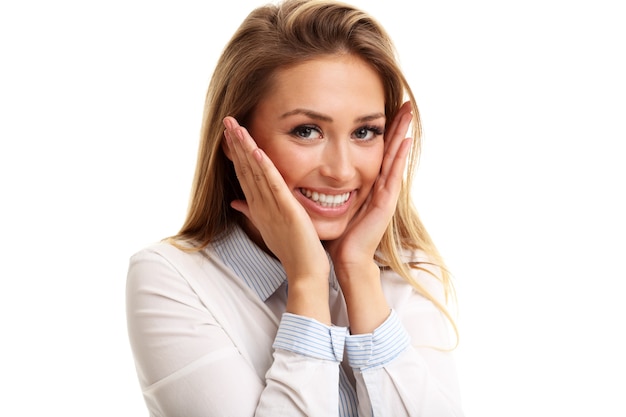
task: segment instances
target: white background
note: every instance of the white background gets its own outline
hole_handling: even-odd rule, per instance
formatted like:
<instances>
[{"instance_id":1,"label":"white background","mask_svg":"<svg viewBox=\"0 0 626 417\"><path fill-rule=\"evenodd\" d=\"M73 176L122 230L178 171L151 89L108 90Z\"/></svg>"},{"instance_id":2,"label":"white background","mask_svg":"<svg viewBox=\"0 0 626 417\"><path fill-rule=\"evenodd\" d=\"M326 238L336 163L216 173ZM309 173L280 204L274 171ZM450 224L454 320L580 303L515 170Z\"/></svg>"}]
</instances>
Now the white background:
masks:
<instances>
[{"instance_id":1,"label":"white background","mask_svg":"<svg viewBox=\"0 0 626 417\"><path fill-rule=\"evenodd\" d=\"M624 331L625 226L624 155L626 101L625 18L616 1L415 1L410 8L405 0L354 0L354 4L372 12L385 25L397 44L404 68L418 98L424 125L424 149L414 191L417 207L453 271L458 288L461 343L457 356L467 416L559 416L582 415L625 416L626 371ZM74 1L4 1L0 6L0 173L2 253L0 288L2 415L146 416L127 341L124 312L124 287L128 257L142 246L176 232L184 217L193 170L204 94L216 57L238 24L259 1Z\"/></svg>"}]
</instances>

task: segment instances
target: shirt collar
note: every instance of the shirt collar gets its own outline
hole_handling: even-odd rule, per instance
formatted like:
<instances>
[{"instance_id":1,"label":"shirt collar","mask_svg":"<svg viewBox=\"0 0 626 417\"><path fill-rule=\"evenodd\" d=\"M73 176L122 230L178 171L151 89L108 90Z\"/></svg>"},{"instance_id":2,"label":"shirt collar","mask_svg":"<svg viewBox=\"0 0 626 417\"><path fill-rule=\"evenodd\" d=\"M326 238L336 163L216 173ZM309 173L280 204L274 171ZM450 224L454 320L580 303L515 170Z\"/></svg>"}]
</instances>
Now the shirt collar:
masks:
<instances>
[{"instance_id":1,"label":"shirt collar","mask_svg":"<svg viewBox=\"0 0 626 417\"><path fill-rule=\"evenodd\" d=\"M286 279L286 273L280 261L267 253L254 243L239 226L234 226L228 233L213 243L212 247L223 262L238 276L265 302L281 285ZM338 290L338 284L331 261L331 272L329 278L331 288Z\"/></svg>"}]
</instances>

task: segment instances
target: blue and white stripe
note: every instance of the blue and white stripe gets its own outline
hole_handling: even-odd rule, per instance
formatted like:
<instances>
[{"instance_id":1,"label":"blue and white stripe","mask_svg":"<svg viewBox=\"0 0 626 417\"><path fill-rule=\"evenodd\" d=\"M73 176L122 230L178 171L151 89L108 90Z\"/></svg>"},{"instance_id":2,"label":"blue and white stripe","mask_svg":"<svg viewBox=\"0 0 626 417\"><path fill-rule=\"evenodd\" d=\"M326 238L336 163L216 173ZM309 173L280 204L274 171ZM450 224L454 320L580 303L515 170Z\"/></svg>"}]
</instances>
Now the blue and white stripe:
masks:
<instances>
[{"instance_id":1,"label":"blue and white stripe","mask_svg":"<svg viewBox=\"0 0 626 417\"><path fill-rule=\"evenodd\" d=\"M251 241L242 229L238 227L233 227L229 235L217 241L213 244L213 248L223 262L232 269L235 274L244 280L247 285L265 302L271 296L286 279L286 274L281 264L277 259L270 256L259 247Z\"/></svg>"},{"instance_id":2,"label":"blue and white stripe","mask_svg":"<svg viewBox=\"0 0 626 417\"><path fill-rule=\"evenodd\" d=\"M354 417L358 416L358 407L356 391L348 379L342 366L339 366L340 373L339 378L339 417Z\"/></svg>"},{"instance_id":3,"label":"blue and white stripe","mask_svg":"<svg viewBox=\"0 0 626 417\"><path fill-rule=\"evenodd\" d=\"M288 313L284 313L273 346L276 349L282 349L298 353L309 357L326 360L339 362L343 361L344 347L347 331L346 327L328 326L313 319L308 318Z\"/></svg>"},{"instance_id":4,"label":"blue and white stripe","mask_svg":"<svg viewBox=\"0 0 626 417\"><path fill-rule=\"evenodd\" d=\"M382 367L394 359L410 346L410 339L408 334L402 325L396 312L392 310L387 320L372 333L368 334L352 335L347 338L346 343L347 354L350 366L361 371Z\"/></svg>"}]
</instances>

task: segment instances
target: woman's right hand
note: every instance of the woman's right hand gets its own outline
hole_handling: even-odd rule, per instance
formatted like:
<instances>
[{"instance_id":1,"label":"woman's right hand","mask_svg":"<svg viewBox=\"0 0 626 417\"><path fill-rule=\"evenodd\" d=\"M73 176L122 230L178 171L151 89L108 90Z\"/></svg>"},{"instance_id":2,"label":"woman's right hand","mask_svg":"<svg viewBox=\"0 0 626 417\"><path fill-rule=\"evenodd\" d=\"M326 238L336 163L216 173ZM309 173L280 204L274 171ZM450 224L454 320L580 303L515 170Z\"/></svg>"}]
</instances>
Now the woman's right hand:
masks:
<instances>
[{"instance_id":1,"label":"woman's right hand","mask_svg":"<svg viewBox=\"0 0 626 417\"><path fill-rule=\"evenodd\" d=\"M292 313L311 317L330 325L330 317L328 305L328 277L330 270L328 257L320 241L309 215L293 195L280 173L266 154L261 150L245 128L239 125L233 117L226 117L224 121L226 139L230 157L233 162L238 180L247 200L236 200L231 202L231 207L244 214L260 234L266 246L281 262L286 271L289 287L287 311Z\"/></svg>"}]
</instances>

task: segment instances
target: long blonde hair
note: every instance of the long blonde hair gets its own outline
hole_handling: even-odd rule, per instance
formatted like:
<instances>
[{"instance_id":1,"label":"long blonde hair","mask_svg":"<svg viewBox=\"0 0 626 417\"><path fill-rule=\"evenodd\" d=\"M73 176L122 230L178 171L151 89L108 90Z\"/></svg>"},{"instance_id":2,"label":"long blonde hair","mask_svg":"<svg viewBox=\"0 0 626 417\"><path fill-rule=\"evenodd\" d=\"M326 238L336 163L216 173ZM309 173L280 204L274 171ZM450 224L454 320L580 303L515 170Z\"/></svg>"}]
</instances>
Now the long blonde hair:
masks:
<instances>
[{"instance_id":1,"label":"long blonde hair","mask_svg":"<svg viewBox=\"0 0 626 417\"><path fill-rule=\"evenodd\" d=\"M243 22L224 49L211 79L206 97L196 169L187 217L180 231L168 240L175 244L192 243L195 250L202 249L241 219L241 215L230 207L230 201L244 198L232 165L222 150L223 128L222 119L227 116L232 116L245 126L257 104L271 87L275 70L331 54L355 54L370 64L380 75L385 91L385 109L387 121L393 120L404 100L410 100L413 112L412 133L414 140L395 214L379 245L380 263L401 275L444 313L454 326L454 321L443 304L411 277L411 267L431 271L421 263L407 262L403 250L422 250L441 273L436 276L443 284L447 298L453 294L452 283L440 255L415 210L410 193L413 175L420 152L421 125L415 98L398 64L395 47L383 27L369 15L347 4L324 0L285 0L278 4L269 4L253 10Z\"/></svg>"}]
</instances>

